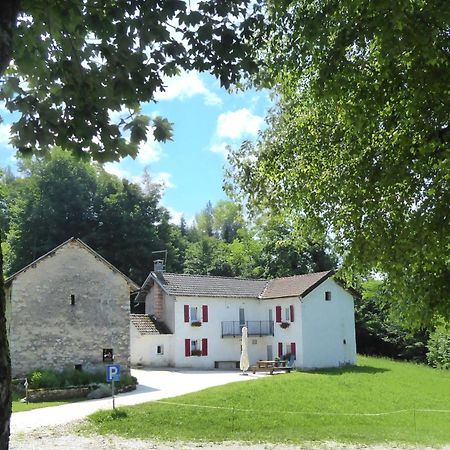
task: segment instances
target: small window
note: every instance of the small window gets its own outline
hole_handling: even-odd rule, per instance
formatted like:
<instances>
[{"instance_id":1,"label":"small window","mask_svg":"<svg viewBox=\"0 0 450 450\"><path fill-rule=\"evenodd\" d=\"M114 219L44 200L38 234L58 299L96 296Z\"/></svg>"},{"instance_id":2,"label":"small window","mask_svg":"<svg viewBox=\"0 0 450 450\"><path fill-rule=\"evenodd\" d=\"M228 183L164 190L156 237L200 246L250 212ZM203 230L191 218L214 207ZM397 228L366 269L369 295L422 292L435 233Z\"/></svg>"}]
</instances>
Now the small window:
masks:
<instances>
[{"instance_id":1,"label":"small window","mask_svg":"<svg viewBox=\"0 0 450 450\"><path fill-rule=\"evenodd\" d=\"M114 360L113 351L114 350L110 348L108 349L103 349L103 362L113 362Z\"/></svg>"},{"instance_id":2,"label":"small window","mask_svg":"<svg viewBox=\"0 0 450 450\"><path fill-rule=\"evenodd\" d=\"M343 339L343 343L345 346L346 342L346 339Z\"/></svg>"},{"instance_id":3,"label":"small window","mask_svg":"<svg viewBox=\"0 0 450 450\"><path fill-rule=\"evenodd\" d=\"M71 305L74 306L75 304L75 295L73 294L71 294Z\"/></svg>"},{"instance_id":4,"label":"small window","mask_svg":"<svg viewBox=\"0 0 450 450\"><path fill-rule=\"evenodd\" d=\"M253 339L252 341L252 345L256 345L258 341L256 340L258 339Z\"/></svg>"},{"instance_id":5,"label":"small window","mask_svg":"<svg viewBox=\"0 0 450 450\"><path fill-rule=\"evenodd\" d=\"M199 348L198 341L196 340L191 340L191 352L195 352L200 349Z\"/></svg>"},{"instance_id":6,"label":"small window","mask_svg":"<svg viewBox=\"0 0 450 450\"><path fill-rule=\"evenodd\" d=\"M190 318L191 322L195 322L198 321L198 311L197 307L190 307Z\"/></svg>"},{"instance_id":7,"label":"small window","mask_svg":"<svg viewBox=\"0 0 450 450\"><path fill-rule=\"evenodd\" d=\"M325 300L327 301L331 301L331 291L326 291L325 294Z\"/></svg>"},{"instance_id":8,"label":"small window","mask_svg":"<svg viewBox=\"0 0 450 450\"><path fill-rule=\"evenodd\" d=\"M164 354L164 350L163 345L158 345L157 348L157 353L158 355L162 355Z\"/></svg>"},{"instance_id":9,"label":"small window","mask_svg":"<svg viewBox=\"0 0 450 450\"><path fill-rule=\"evenodd\" d=\"M76 371L80 371L81 373L82 369L82 364L76 364L74 367Z\"/></svg>"}]
</instances>

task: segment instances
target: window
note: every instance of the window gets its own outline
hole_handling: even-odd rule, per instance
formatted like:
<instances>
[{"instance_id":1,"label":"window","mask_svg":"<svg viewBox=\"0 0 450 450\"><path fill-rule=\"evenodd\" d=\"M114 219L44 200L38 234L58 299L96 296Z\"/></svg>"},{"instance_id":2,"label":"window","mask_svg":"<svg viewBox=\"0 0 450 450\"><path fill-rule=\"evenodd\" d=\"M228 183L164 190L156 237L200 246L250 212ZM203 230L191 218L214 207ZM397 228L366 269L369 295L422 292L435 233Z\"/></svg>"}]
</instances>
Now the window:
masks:
<instances>
[{"instance_id":1,"label":"window","mask_svg":"<svg viewBox=\"0 0 450 450\"><path fill-rule=\"evenodd\" d=\"M113 351L114 350L110 348L108 349L103 349L103 362L113 362L114 360Z\"/></svg>"},{"instance_id":2,"label":"window","mask_svg":"<svg viewBox=\"0 0 450 450\"><path fill-rule=\"evenodd\" d=\"M286 307L285 310L285 320L286 322L290 322L291 318L290 320L290 307Z\"/></svg>"},{"instance_id":3,"label":"window","mask_svg":"<svg viewBox=\"0 0 450 450\"><path fill-rule=\"evenodd\" d=\"M331 301L331 291L326 291L325 294L325 300L327 301Z\"/></svg>"},{"instance_id":4,"label":"window","mask_svg":"<svg viewBox=\"0 0 450 450\"><path fill-rule=\"evenodd\" d=\"M258 341L256 340L258 339L253 339L252 341L252 345L256 345Z\"/></svg>"},{"instance_id":5,"label":"window","mask_svg":"<svg viewBox=\"0 0 450 450\"><path fill-rule=\"evenodd\" d=\"M157 354L159 355L163 355L164 353L164 349L163 345L158 345L157 348Z\"/></svg>"},{"instance_id":6,"label":"window","mask_svg":"<svg viewBox=\"0 0 450 450\"><path fill-rule=\"evenodd\" d=\"M196 351L199 350L199 345L197 340L191 340L191 353Z\"/></svg>"},{"instance_id":7,"label":"window","mask_svg":"<svg viewBox=\"0 0 450 450\"><path fill-rule=\"evenodd\" d=\"M82 371L82 364L76 364L74 367L76 371Z\"/></svg>"},{"instance_id":8,"label":"window","mask_svg":"<svg viewBox=\"0 0 450 450\"><path fill-rule=\"evenodd\" d=\"M71 294L71 306L74 306L75 304L75 295L73 294Z\"/></svg>"},{"instance_id":9,"label":"window","mask_svg":"<svg viewBox=\"0 0 450 450\"><path fill-rule=\"evenodd\" d=\"M196 307L190 307L190 318L191 322L195 322L198 321L198 308Z\"/></svg>"}]
</instances>

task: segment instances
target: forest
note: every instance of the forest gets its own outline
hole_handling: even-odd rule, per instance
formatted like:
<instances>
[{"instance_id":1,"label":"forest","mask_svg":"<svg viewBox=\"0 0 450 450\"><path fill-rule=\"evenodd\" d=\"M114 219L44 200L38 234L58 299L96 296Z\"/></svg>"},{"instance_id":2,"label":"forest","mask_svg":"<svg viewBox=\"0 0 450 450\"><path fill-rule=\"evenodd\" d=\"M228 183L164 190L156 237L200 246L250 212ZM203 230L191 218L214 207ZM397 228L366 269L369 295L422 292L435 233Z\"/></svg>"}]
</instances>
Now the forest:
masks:
<instances>
[{"instance_id":1,"label":"forest","mask_svg":"<svg viewBox=\"0 0 450 450\"><path fill-rule=\"evenodd\" d=\"M342 259L327 236L323 235L320 240L303 240L295 236L290 218L270 212L249 215L239 203L228 200L220 200L214 205L209 202L195 217L194 221L188 225L183 217L179 223L173 223L168 210L161 205L163 187L154 182L148 172L144 170L139 183L133 183L106 172L101 164L83 161L66 151L55 149L45 158L21 159L16 174L9 168L2 169L0 182L1 204L1 224L6 233L3 245L5 277L12 274L72 236L83 240L137 283L142 283L153 266L154 252L167 250L166 270L170 272L253 278L271 278L338 269ZM358 353L431 363L435 367L448 368L450 363L447 346L448 333L445 325L411 331L402 322L401 317L391 306L386 286L380 278L360 277L355 280L357 294L355 298Z\"/></svg>"}]
</instances>

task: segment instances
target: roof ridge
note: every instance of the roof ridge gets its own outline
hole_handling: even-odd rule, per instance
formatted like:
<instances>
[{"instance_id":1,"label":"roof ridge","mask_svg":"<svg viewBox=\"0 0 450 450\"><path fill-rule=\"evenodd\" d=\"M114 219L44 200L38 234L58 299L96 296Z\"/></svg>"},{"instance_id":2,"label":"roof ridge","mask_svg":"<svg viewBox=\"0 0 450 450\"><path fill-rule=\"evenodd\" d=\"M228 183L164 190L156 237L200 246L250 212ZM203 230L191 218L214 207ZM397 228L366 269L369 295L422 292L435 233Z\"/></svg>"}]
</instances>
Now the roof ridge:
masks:
<instances>
[{"instance_id":1,"label":"roof ridge","mask_svg":"<svg viewBox=\"0 0 450 450\"><path fill-rule=\"evenodd\" d=\"M204 278L212 278L227 279L236 280L257 281L265 281L267 282L268 280L264 278L257 278L241 277L223 276L217 275L193 274L181 273L183 274L178 273L168 272L162 272L163 276L166 275L171 275L191 277Z\"/></svg>"},{"instance_id":2,"label":"roof ridge","mask_svg":"<svg viewBox=\"0 0 450 450\"><path fill-rule=\"evenodd\" d=\"M87 244L79 238L71 237L65 241L55 247L46 253L37 258L10 276L4 281L5 285L11 281L17 276L23 272L34 266L49 256L55 253L70 242L75 242L83 247L95 257L100 259L103 263L123 277L127 282L131 286L135 287L139 290L139 286L132 280L111 263L107 260L101 255Z\"/></svg>"},{"instance_id":3,"label":"roof ridge","mask_svg":"<svg viewBox=\"0 0 450 450\"><path fill-rule=\"evenodd\" d=\"M279 280L288 279L290 278L303 277L311 275L323 274L328 273L333 271L333 269L331 269L329 270L317 272L311 272L303 274L298 274L289 276L279 277L268 280L268 281Z\"/></svg>"}]
</instances>

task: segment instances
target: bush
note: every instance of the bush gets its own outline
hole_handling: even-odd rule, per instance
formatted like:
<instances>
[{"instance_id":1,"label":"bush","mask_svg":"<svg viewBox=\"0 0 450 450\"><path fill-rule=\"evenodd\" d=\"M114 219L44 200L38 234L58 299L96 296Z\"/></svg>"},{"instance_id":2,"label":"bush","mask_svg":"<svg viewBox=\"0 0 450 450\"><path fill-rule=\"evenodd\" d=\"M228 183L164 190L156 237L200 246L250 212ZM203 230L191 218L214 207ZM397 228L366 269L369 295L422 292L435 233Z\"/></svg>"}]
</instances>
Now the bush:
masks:
<instances>
[{"instance_id":1,"label":"bush","mask_svg":"<svg viewBox=\"0 0 450 450\"><path fill-rule=\"evenodd\" d=\"M73 386L83 386L95 383L104 382L105 379L105 375L103 371L94 373L81 371L73 369L70 369L59 372L52 370L47 370L39 369L28 374L29 387L32 389L47 388L63 388Z\"/></svg>"},{"instance_id":2,"label":"bush","mask_svg":"<svg viewBox=\"0 0 450 450\"><path fill-rule=\"evenodd\" d=\"M428 349L427 358L429 364L434 367L441 369L450 369L450 325L439 325L431 334L427 344Z\"/></svg>"},{"instance_id":3,"label":"bush","mask_svg":"<svg viewBox=\"0 0 450 450\"><path fill-rule=\"evenodd\" d=\"M112 391L110 386L106 384L101 384L94 390L87 395L88 400L89 399L98 399L108 397L112 395Z\"/></svg>"},{"instance_id":4,"label":"bush","mask_svg":"<svg viewBox=\"0 0 450 450\"><path fill-rule=\"evenodd\" d=\"M61 387L61 381L58 373L54 371L50 370L38 370L31 373L28 377L29 383L29 387L33 389L44 388L56 388Z\"/></svg>"},{"instance_id":5,"label":"bush","mask_svg":"<svg viewBox=\"0 0 450 450\"><path fill-rule=\"evenodd\" d=\"M86 372L73 369L67 369L61 372L50 370L39 369L28 374L27 378L31 389L50 388L63 388L75 386L84 386L92 384L101 384L105 382L105 371L91 372ZM120 382L116 383L116 386L119 387L136 384L138 380L130 375L122 375Z\"/></svg>"}]
</instances>

